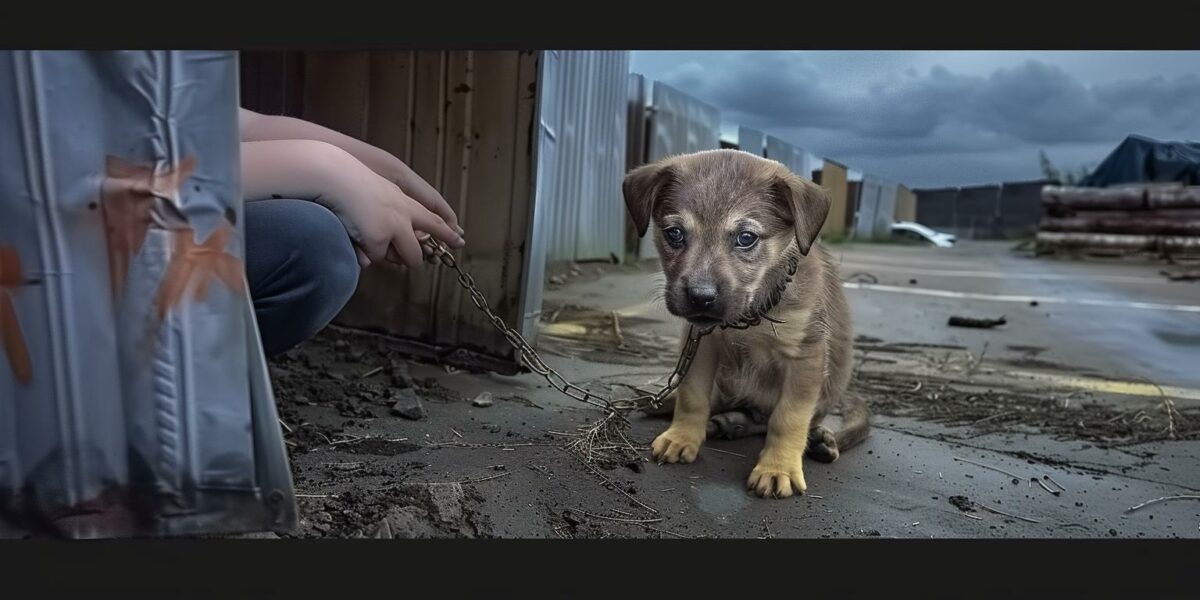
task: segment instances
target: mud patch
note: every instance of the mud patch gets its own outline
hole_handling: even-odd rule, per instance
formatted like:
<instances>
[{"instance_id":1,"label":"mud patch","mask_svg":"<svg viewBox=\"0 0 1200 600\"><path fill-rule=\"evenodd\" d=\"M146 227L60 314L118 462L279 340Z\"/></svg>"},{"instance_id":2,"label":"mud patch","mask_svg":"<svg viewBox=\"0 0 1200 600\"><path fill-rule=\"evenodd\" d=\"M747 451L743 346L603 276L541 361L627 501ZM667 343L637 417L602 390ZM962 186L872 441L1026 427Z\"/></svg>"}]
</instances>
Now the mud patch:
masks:
<instances>
[{"instance_id":1,"label":"mud patch","mask_svg":"<svg viewBox=\"0 0 1200 600\"><path fill-rule=\"evenodd\" d=\"M1200 440L1200 406L1177 410L1172 420L1162 406L1123 409L1089 400L1086 393L1079 392L1057 395L1053 392L1033 393L1010 389L993 389L976 390L948 381L930 378L922 379L897 373L885 374L860 371L851 385L852 390L866 397L873 411L883 415L906 417L953 426L966 426L972 430L965 438L996 432L1044 432L1059 440L1085 440L1105 448L1168 440L1173 427L1175 440Z\"/></svg>"},{"instance_id":2,"label":"mud patch","mask_svg":"<svg viewBox=\"0 0 1200 600\"><path fill-rule=\"evenodd\" d=\"M340 538L475 538L491 536L491 528L487 521L476 509L481 499L476 491L456 483L436 483L432 484L403 484L380 490L350 490L329 498L303 503L304 515L296 534L286 537L309 538L335 537Z\"/></svg>"}]
</instances>

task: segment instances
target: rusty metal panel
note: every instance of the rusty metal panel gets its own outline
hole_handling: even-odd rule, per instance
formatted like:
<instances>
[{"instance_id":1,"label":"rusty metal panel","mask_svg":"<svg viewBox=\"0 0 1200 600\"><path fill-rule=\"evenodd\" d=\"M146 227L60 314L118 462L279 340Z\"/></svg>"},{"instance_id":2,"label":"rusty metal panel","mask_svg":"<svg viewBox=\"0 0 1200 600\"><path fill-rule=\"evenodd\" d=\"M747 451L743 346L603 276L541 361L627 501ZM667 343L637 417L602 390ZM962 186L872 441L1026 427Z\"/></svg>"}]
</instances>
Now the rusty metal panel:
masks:
<instances>
[{"instance_id":1,"label":"rusty metal panel","mask_svg":"<svg viewBox=\"0 0 1200 600\"><path fill-rule=\"evenodd\" d=\"M29 531L75 537L190 535L288 529L296 523L291 479L244 273L237 119L237 58L234 52L0 52L0 124L11 135L0 136L0 328L5 343L0 351L0 538Z\"/></svg>"},{"instance_id":2,"label":"rusty metal panel","mask_svg":"<svg viewBox=\"0 0 1200 600\"><path fill-rule=\"evenodd\" d=\"M542 157L555 162L546 171L544 205L539 208L545 210L547 255L548 260L622 260L626 218L620 183L625 170L628 105L629 51L564 51L550 53L557 63L555 81L544 85L543 124L545 134L553 136L554 154Z\"/></svg>"},{"instance_id":3,"label":"rusty metal panel","mask_svg":"<svg viewBox=\"0 0 1200 600\"><path fill-rule=\"evenodd\" d=\"M916 220L916 197L913 191L902 184L898 186L895 216L895 221L907 221L911 222Z\"/></svg>"},{"instance_id":4,"label":"rusty metal panel","mask_svg":"<svg viewBox=\"0 0 1200 600\"><path fill-rule=\"evenodd\" d=\"M822 176L820 184L828 190L830 196L831 204L825 223L821 231L823 237L834 237L843 235L847 232L844 228L847 199L847 170L845 166L829 160L825 160L821 168Z\"/></svg>"},{"instance_id":5,"label":"rusty metal panel","mask_svg":"<svg viewBox=\"0 0 1200 600\"><path fill-rule=\"evenodd\" d=\"M532 52L502 51L362 51L303 53L303 118L360 138L397 155L443 194L461 219L469 245L456 253L461 266L471 274L492 308L509 324L521 323L526 315L526 279L529 274L529 241L534 185L534 115L536 106L538 55ZM398 349L452 363L482 366L504 372L515 372L519 360L503 336L496 332L447 270L438 265L407 272L394 265L376 263L363 272L357 292L336 320L337 324L379 332L395 337Z\"/></svg>"}]
</instances>

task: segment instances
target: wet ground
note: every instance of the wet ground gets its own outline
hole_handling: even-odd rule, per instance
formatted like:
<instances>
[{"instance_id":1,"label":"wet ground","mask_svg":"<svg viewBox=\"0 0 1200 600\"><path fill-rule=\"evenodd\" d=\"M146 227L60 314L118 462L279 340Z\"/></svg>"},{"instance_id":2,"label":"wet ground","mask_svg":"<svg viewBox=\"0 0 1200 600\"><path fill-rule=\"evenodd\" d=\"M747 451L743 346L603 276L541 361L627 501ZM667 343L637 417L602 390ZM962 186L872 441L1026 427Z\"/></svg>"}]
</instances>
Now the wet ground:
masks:
<instances>
[{"instance_id":1,"label":"wet ground","mask_svg":"<svg viewBox=\"0 0 1200 600\"><path fill-rule=\"evenodd\" d=\"M1200 500L1171 499L1128 510L1153 499L1200 493L1200 283L1167 280L1160 264L1136 261L1036 259L1011 251L1008 244L966 244L949 250L896 246L835 246L855 316L859 369L852 389L868 397L875 412L872 436L832 464L806 462L807 496L781 500L759 500L742 488L763 438L709 442L692 465L655 465L647 457L610 464L588 462L562 448L578 427L594 422L600 412L556 393L533 374L511 377L448 371L440 366L405 362L384 338L332 328L271 364L292 460L303 521L297 536L308 537L1200 537ZM661 277L649 267L582 265L552 270L539 342L544 358L568 378L598 392L628 395L628 385L654 389L673 367L678 325L654 299ZM662 418L632 417L627 435L641 448L667 425ZM1006 319L994 329L948 328L950 315Z\"/></svg>"}]
</instances>

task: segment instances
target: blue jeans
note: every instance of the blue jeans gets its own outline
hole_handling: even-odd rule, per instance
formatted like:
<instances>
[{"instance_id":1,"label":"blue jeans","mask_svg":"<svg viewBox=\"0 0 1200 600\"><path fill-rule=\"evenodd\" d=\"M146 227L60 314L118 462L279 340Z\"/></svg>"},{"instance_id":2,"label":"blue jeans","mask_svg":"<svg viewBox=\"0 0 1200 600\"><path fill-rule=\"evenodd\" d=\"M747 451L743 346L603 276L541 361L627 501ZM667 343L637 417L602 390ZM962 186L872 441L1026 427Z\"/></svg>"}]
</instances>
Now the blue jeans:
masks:
<instances>
[{"instance_id":1,"label":"blue jeans","mask_svg":"<svg viewBox=\"0 0 1200 600\"><path fill-rule=\"evenodd\" d=\"M360 270L355 251L347 232L339 219L327 209L314 202L302 200L274 199L246 202L245 207L245 265L259 330L266 355L273 356L283 352L311 337L328 324L346 304L356 288Z\"/></svg>"}]
</instances>

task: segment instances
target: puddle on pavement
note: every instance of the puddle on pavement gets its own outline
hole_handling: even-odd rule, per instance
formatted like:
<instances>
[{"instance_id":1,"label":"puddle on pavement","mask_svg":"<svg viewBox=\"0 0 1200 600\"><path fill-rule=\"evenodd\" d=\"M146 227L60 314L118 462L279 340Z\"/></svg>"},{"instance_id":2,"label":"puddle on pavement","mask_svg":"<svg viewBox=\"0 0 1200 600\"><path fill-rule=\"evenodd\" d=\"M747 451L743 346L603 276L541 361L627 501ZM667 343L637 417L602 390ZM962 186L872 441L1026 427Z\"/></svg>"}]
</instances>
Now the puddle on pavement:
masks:
<instances>
[{"instance_id":1,"label":"puddle on pavement","mask_svg":"<svg viewBox=\"0 0 1200 600\"><path fill-rule=\"evenodd\" d=\"M710 483L702 483L695 486L696 490L697 506L703 512L720 517L730 516L738 512L747 505L750 501L744 489L737 485Z\"/></svg>"}]
</instances>

